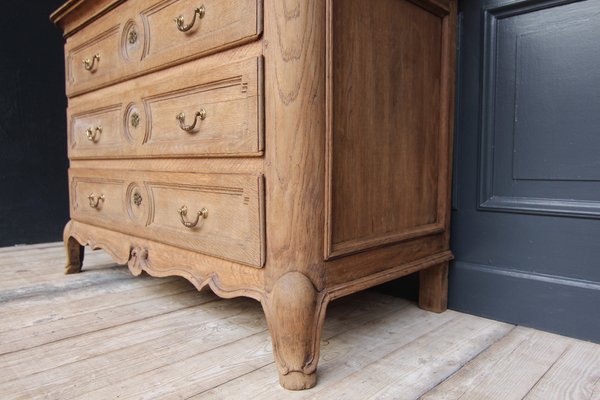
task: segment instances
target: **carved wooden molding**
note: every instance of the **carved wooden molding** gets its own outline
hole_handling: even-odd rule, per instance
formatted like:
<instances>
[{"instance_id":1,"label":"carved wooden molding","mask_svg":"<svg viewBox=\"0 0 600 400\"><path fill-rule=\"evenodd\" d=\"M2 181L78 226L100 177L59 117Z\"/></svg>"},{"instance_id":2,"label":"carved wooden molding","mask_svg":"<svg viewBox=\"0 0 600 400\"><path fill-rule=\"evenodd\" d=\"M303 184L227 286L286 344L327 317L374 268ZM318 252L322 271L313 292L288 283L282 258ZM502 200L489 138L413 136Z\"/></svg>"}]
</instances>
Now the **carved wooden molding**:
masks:
<instances>
[{"instance_id":1,"label":"carved wooden molding","mask_svg":"<svg viewBox=\"0 0 600 400\"><path fill-rule=\"evenodd\" d=\"M267 291L264 284L265 275L264 270L235 264L189 251L74 221L70 221L65 227L64 238L67 251L67 273L80 272L83 259L83 246L87 245L95 249L101 248L108 252L116 262L127 265L133 275L138 276L144 271L154 277L180 276L188 280L199 290L208 285L214 293L223 298L245 296L260 301L264 310L273 340L273 349L282 385L289 389L305 389L316 385L316 370L319 359L321 334L327 307L330 301L422 269L446 262L453 257L449 251L367 277L351 281L318 291L308 276L296 271L288 272L277 278L271 290ZM247 283L256 282L255 286Z\"/></svg>"},{"instance_id":2,"label":"carved wooden molding","mask_svg":"<svg viewBox=\"0 0 600 400\"><path fill-rule=\"evenodd\" d=\"M123 106L121 103L118 103L73 114L69 116L68 135L68 141L70 146L69 150L76 149L80 151L82 150L78 147L83 147L85 152L86 146L88 151L97 149L99 147L111 147L118 146L120 143L120 135L113 135L113 141L107 143L106 139L95 142L92 147L90 141L83 141L83 143L78 143L78 140L82 141L85 136L83 131L78 133L76 130L76 125L83 119L93 119L105 121L111 121L120 120Z\"/></svg>"},{"instance_id":3,"label":"carved wooden molding","mask_svg":"<svg viewBox=\"0 0 600 400\"><path fill-rule=\"evenodd\" d=\"M136 247L131 250L131 256L127 264L131 273L135 276L139 276L143 270L149 270L148 263L148 249L140 247Z\"/></svg>"},{"instance_id":4,"label":"carved wooden molding","mask_svg":"<svg viewBox=\"0 0 600 400\"><path fill-rule=\"evenodd\" d=\"M64 37L67 38L107 13L126 0L68 0L50 16L50 20L61 27L64 32Z\"/></svg>"},{"instance_id":5,"label":"carved wooden molding","mask_svg":"<svg viewBox=\"0 0 600 400\"><path fill-rule=\"evenodd\" d=\"M97 77L91 77L85 81L75 82L72 78L72 70L67 72L69 84L67 89L68 95L72 97L135 77L198 58L205 55L221 51L256 40L262 33L262 0L247 0L240 2L241 6L233 10L238 19L228 21L225 27L215 25L215 29L208 33L201 32L190 40L178 43L168 38L161 38L167 31L160 30L166 14L172 18L170 5L177 7L177 0L164 0L156 2L149 7L145 2L126 2L122 0L94 0L97 4L90 0L78 0L87 8L99 14L91 16L79 16L79 4L59 9L50 19L64 28L65 36L69 36L96 20L119 4L125 2L121 9L137 26L139 46L132 55L123 53L122 39L127 33L130 26L118 26L114 33L120 56L119 63L112 67L120 73ZM67 68L78 59L73 57L82 46L90 46L90 41L73 48L68 46ZM116 21L121 21L114 12L105 17L104 22L109 25ZM101 33L90 40L102 40L106 34ZM191 50L181 51L179 45L192 46ZM172 27L179 34L174 23ZM209 14L213 19L216 14ZM130 61L140 59L137 63ZM100 4L110 2L113 4Z\"/></svg>"},{"instance_id":6,"label":"carved wooden molding","mask_svg":"<svg viewBox=\"0 0 600 400\"><path fill-rule=\"evenodd\" d=\"M112 37L117 35L120 30L120 24L117 24L89 40L68 51L66 70L67 68L68 85L75 85L75 73L74 71L75 65L79 65L79 59L83 57L84 58L88 56L84 51L91 51L92 48L97 47L99 43Z\"/></svg>"},{"instance_id":7,"label":"carved wooden molding","mask_svg":"<svg viewBox=\"0 0 600 400\"><path fill-rule=\"evenodd\" d=\"M329 298L325 291L318 292L309 278L300 272L287 272L276 281L272 291L265 293L262 303L272 337L274 354L279 372L282 386L295 390L311 388L316 384L316 370L319 357L321 331Z\"/></svg>"},{"instance_id":8,"label":"carved wooden molding","mask_svg":"<svg viewBox=\"0 0 600 400\"><path fill-rule=\"evenodd\" d=\"M76 245L89 246L93 249L104 249L118 263L123 265L127 264L133 275L137 276L143 271L154 277L180 276L191 282L199 291L208 285L214 293L223 298L230 298L243 296L252 298L259 301L263 300L264 276L262 270L222 260L148 240L134 237L72 220L66 225L63 236L67 252L67 269L69 273L79 272L81 265L77 251ZM75 244L72 239L77 240Z\"/></svg>"}]
</instances>

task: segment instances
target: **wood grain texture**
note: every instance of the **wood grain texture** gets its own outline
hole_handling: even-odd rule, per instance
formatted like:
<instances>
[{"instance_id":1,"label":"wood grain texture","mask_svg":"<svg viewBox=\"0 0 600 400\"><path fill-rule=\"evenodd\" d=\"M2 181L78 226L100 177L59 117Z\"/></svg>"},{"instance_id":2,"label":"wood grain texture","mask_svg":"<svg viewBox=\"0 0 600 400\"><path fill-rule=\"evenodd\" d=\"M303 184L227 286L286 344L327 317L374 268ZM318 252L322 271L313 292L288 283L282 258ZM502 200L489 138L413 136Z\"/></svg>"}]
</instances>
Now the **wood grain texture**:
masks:
<instances>
[{"instance_id":1,"label":"wood grain texture","mask_svg":"<svg viewBox=\"0 0 600 400\"><path fill-rule=\"evenodd\" d=\"M319 355L319 340L326 303L318 293L323 290L323 231L322 227L324 200L324 107L325 25L325 4L317 0L300 0L286 1L266 0L264 7L265 22L264 41L266 100L266 131L272 133L265 138L265 174L268 185L266 201L268 205L266 213L269 242L267 249L269 267L265 269L268 294L262 302L269 320L275 356L280 374L280 384L289 389L311 388L316 382L315 371ZM299 283L294 303L287 300L284 288L292 289L290 280ZM292 314L296 311L301 313L296 320Z\"/></svg>"},{"instance_id":2,"label":"wood grain texture","mask_svg":"<svg viewBox=\"0 0 600 400\"><path fill-rule=\"evenodd\" d=\"M330 301L425 268L422 294L431 309L441 311L447 294L439 268L452 258L448 243L450 157L455 3L442 0L382 0L375 3L309 0L206 0L206 15L186 34L178 31L172 19L180 14L188 22L196 3L191 0L130 0L100 16L107 3L82 3L69 2L54 18L74 34L67 39L66 52L71 171L71 221L64 230L68 273L82 270L82 245L105 249L136 276L144 271L155 276L180 275L200 289L208 285L221 297L247 296L260 301L266 315L281 385L292 390L314 387L325 313ZM268 354L247 352L247 346L262 346L269 341L261 331L232 346L247 364L224 365L225 375L206 373L185 378L200 385L221 384L226 377L266 366ZM185 125L201 106L208 114L193 134L183 133L174 115L185 112ZM196 212L206 206L209 215L195 228L185 227L176 210L185 205L193 222ZM77 59L101 55L90 72ZM90 390L91 397L107 397L110 386ZM123 391L134 392L138 379L122 384ZM140 374L146 382L157 380L153 370ZM157 383L155 393L170 393ZM171 372L188 364L178 361ZM218 359L217 349L208 358ZM373 36L380 46L371 46Z\"/></svg>"},{"instance_id":3,"label":"wood grain texture","mask_svg":"<svg viewBox=\"0 0 600 400\"><path fill-rule=\"evenodd\" d=\"M67 38L91 23L113 9L126 0L67 0L61 7L51 14L50 19L53 23L57 24L63 31L64 38Z\"/></svg>"},{"instance_id":4,"label":"wood grain texture","mask_svg":"<svg viewBox=\"0 0 600 400\"><path fill-rule=\"evenodd\" d=\"M600 399L600 355L597 344L576 341L572 344L568 348L528 393L525 397L526 400L566 399L570 400L581 399L597 400Z\"/></svg>"},{"instance_id":5,"label":"wood grain texture","mask_svg":"<svg viewBox=\"0 0 600 400\"><path fill-rule=\"evenodd\" d=\"M26 329L43 324L50 324L56 328L60 323L72 318L84 318L85 314L104 313L107 305L100 300L108 293L113 296L114 302L112 306L117 305L128 306L139 301L141 297L149 294L148 300L158 294L162 296L174 293L185 293L193 290L192 285L179 278L175 284L175 279L170 278L160 279L118 279L122 274L115 276L113 271L113 279L101 282L102 289L95 287L75 288L59 290L34 291L31 296L10 299L16 301L6 301L1 312L4 323L0 328L0 332L8 332ZM48 313L47 305L50 300L56 304L51 313ZM108 264L104 269L115 268L114 264ZM69 302L77 302L77 307L73 307ZM91 261L96 264L98 259ZM44 295L49 299L43 300Z\"/></svg>"},{"instance_id":6,"label":"wood grain texture","mask_svg":"<svg viewBox=\"0 0 600 400\"><path fill-rule=\"evenodd\" d=\"M0 249L0 303L0 348L13 350L0 355L0 391L4 397L13 399L48 398L75 398L98 399L116 398L265 399L313 399L334 398L355 399L477 398L585 399L596 400L598 396L600 345L562 337L451 311L440 314L430 313L405 300L369 290L330 303L322 334L319 384L310 391L290 392L280 388L265 319L260 304L249 299L222 300L209 291L196 292L189 283L179 278L156 279L145 275L134 279L125 267L114 264L107 252L87 250L85 271L80 274L61 276L64 253L61 244Z\"/></svg>"},{"instance_id":7,"label":"wood grain texture","mask_svg":"<svg viewBox=\"0 0 600 400\"><path fill-rule=\"evenodd\" d=\"M129 327L116 326L86 335L86 339L96 341L96 350L85 346L79 338L69 339L68 343L81 349L79 354L64 346L49 344L47 348L51 356L49 360L44 357L44 365L41 373L33 373L37 370L35 363L19 363L16 369L29 379L18 378L2 385L7 392L17 391L29 380L37 382L21 391L24 395L42 395L57 398L61 397L112 398L116 393L155 392L156 397L161 392L172 395L169 389L178 384L174 373L169 386L163 379L154 379L165 375L166 370L180 368L180 379L190 378L187 374L200 375L197 368L191 369L185 367L211 364L197 361L202 358L218 363L219 348L238 342L248 344L247 338L259 337L264 340L267 336L266 325L256 304L247 300L234 300L223 309L223 303L207 293L209 301L199 302L194 306L158 316L141 323L140 321L132 322ZM82 370L94 370L94 379L76 381L71 378ZM244 365L232 363L229 371L240 372ZM40 354L32 349L24 354L28 359ZM125 380L121 379L125 370L136 371ZM227 376L222 370L219 374L212 364L213 376ZM147 351L153 348L153 355L149 359ZM265 358L269 356L266 350L260 354ZM23 365L29 365L32 369L24 370ZM182 393L184 388L180 385L177 392ZM227 359L222 359L222 364L226 366ZM53 371L49 375L43 371ZM189 389L196 390L190 385Z\"/></svg>"},{"instance_id":8,"label":"wood grain texture","mask_svg":"<svg viewBox=\"0 0 600 400\"><path fill-rule=\"evenodd\" d=\"M536 384L568 349L569 340L563 337L526 328L519 327L474 359L456 374L426 395L423 399L462 399L523 399Z\"/></svg>"},{"instance_id":9,"label":"wood grain texture","mask_svg":"<svg viewBox=\"0 0 600 400\"><path fill-rule=\"evenodd\" d=\"M357 291L366 289L418 271L423 271L427 269L435 269L440 263L445 263L452 258L452 253L448 252L437 254L415 261L405 263L395 267L389 268L377 273L370 274L364 277L352 280L347 280L346 282L330 287L327 291L327 295L332 299L339 298ZM439 293L440 298L444 293Z\"/></svg>"},{"instance_id":10,"label":"wood grain texture","mask_svg":"<svg viewBox=\"0 0 600 400\"><path fill-rule=\"evenodd\" d=\"M430 268L424 269L420 271L419 280L419 306L426 310L436 312L438 313L446 311L447 307L448 285L448 261Z\"/></svg>"},{"instance_id":11,"label":"wood grain texture","mask_svg":"<svg viewBox=\"0 0 600 400\"><path fill-rule=\"evenodd\" d=\"M263 161L261 158L254 157L250 158L177 158L131 159L115 159L110 162L106 162L106 160L71 160L71 168L78 169L133 170L155 170L167 172L182 172L215 173L246 174L257 175L263 173Z\"/></svg>"},{"instance_id":12,"label":"wood grain texture","mask_svg":"<svg viewBox=\"0 0 600 400\"><path fill-rule=\"evenodd\" d=\"M73 99L69 102L68 117L69 155L71 159L100 158L235 156L246 155L261 155L263 148L263 57L254 57L248 59L210 69L193 62L174 70L167 70ZM176 117L181 113L185 114L184 125L194 124L195 113L205 110L206 116L204 120L197 117L195 127L191 132L184 131ZM101 127L101 132L91 141L86 132ZM138 115L134 125L132 119L134 114Z\"/></svg>"},{"instance_id":13,"label":"wood grain texture","mask_svg":"<svg viewBox=\"0 0 600 400\"><path fill-rule=\"evenodd\" d=\"M313 399L324 398L367 399L417 399L442 381L483 350L505 335L510 326L505 324L474 318L450 318L450 319L412 340L408 340L385 354L377 351L381 358L374 362L364 364L363 368L358 369L321 391L309 397ZM427 347L422 345L428 343Z\"/></svg>"},{"instance_id":14,"label":"wood grain texture","mask_svg":"<svg viewBox=\"0 0 600 400\"><path fill-rule=\"evenodd\" d=\"M263 217L264 203L263 176L220 174L194 174L70 169L71 215L76 220L192 250L262 268L264 262L264 232ZM199 211L204 208L208 211L206 218L199 217L196 227L183 226L183 220L194 222ZM103 197L96 208L92 208L88 198L90 194ZM188 210L186 217L179 215L178 210L185 206ZM137 194L140 204L135 204Z\"/></svg>"},{"instance_id":15,"label":"wood grain texture","mask_svg":"<svg viewBox=\"0 0 600 400\"><path fill-rule=\"evenodd\" d=\"M452 255L448 248L448 242L440 235L426 237L418 238L413 240L353 254L343 257L329 260L326 264L326 282L328 287L341 284L353 280L367 278L371 275L383 273L387 270L398 269L407 264L418 263L430 257L440 256L442 260L452 260Z\"/></svg>"},{"instance_id":16,"label":"wood grain texture","mask_svg":"<svg viewBox=\"0 0 600 400\"><path fill-rule=\"evenodd\" d=\"M323 71L325 66L325 6L323 2L294 0L287 2L267 0L264 6L265 20L264 45L266 97L266 131L271 133L266 136L265 151L265 176L268 183L267 198L267 228L270 240L266 257L273 262L268 272L270 285L274 285L280 276L294 270L304 273L314 283L317 290L322 291L323 259L322 255L324 179L324 100L325 92Z\"/></svg>"},{"instance_id":17,"label":"wood grain texture","mask_svg":"<svg viewBox=\"0 0 600 400\"><path fill-rule=\"evenodd\" d=\"M182 14L186 23L190 23L197 5L193 0L157 0L150 3L144 0L130 0L119 6L119 12L112 12L102 16L92 22L76 35L69 38L65 47L66 62L67 94L71 97L143 74L177 64L244 43L255 40L261 32L261 2L256 0L209 0L204 2L206 13L202 19L197 19L195 26L188 32L180 32L174 19ZM90 59L97 54L101 58L91 70L84 69L83 60ZM129 32L135 29L137 40L132 45L129 41ZM95 20L94 8L88 8L88 17ZM84 13L87 6L83 5L77 10Z\"/></svg>"},{"instance_id":18,"label":"wood grain texture","mask_svg":"<svg viewBox=\"0 0 600 400\"><path fill-rule=\"evenodd\" d=\"M327 320L323 330L322 349L321 372L317 387L307 392L284 392L274 384L277 380L272 371L273 365L267 365L245 376L236 378L209 391L201 393L194 398L203 399L218 399L231 398L243 391L248 394L249 399L285 399L326 398L320 394L346 377L377 361L392 351L413 341L425 332L438 329L454 317L451 312L440 315L425 312L409 304L393 301L392 305L376 294L362 293L331 303L329 307ZM400 313L405 317L401 322L397 317ZM340 365L340 360L351 360ZM369 296L370 300L366 301L362 296ZM374 337L381 338L375 341L369 339Z\"/></svg>"},{"instance_id":19,"label":"wood grain texture","mask_svg":"<svg viewBox=\"0 0 600 400\"><path fill-rule=\"evenodd\" d=\"M3 342L0 346L0 354L15 352L40 345L49 341L57 341L105 328L113 323L120 324L143 319L200 303L195 289L188 287L182 288L180 283L178 287L167 287L142 290L138 293L144 293L145 304L138 302L132 304L114 305L110 308L99 311L87 313L86 315L74 317L77 322L70 324L68 318L57 321L50 321L42 327L36 326L23 327L17 330L2 332ZM25 334L33 339L25 344L20 340ZM164 301L163 297L173 296L172 301ZM180 295L185 291L186 296ZM173 299L177 295L177 300Z\"/></svg>"},{"instance_id":20,"label":"wood grain texture","mask_svg":"<svg viewBox=\"0 0 600 400\"><path fill-rule=\"evenodd\" d=\"M453 13L446 13L443 18L412 2L392 0L373 3L329 0L328 96L328 230L326 240L326 257L334 257L416 237L440 233L447 229L445 208L448 186L447 144L452 133L445 122L447 99L453 95L445 71L453 69L453 60L442 56L451 42L445 41L453 27Z\"/></svg>"},{"instance_id":21,"label":"wood grain texture","mask_svg":"<svg viewBox=\"0 0 600 400\"><path fill-rule=\"evenodd\" d=\"M199 290L208 285L219 296L226 298L241 296L249 297L260 301L264 290L264 274L262 269L253 268L217 258L163 244L145 239L139 238L72 220L67 225L65 229L65 237L74 237L80 244L97 249L102 248L108 252L117 263L127 264L132 257L132 250L139 248L148 250L143 264L137 265L151 275L158 277L177 275L189 280Z\"/></svg>"},{"instance_id":22,"label":"wood grain texture","mask_svg":"<svg viewBox=\"0 0 600 400\"><path fill-rule=\"evenodd\" d=\"M320 338L327 300L318 294L312 282L304 275L298 272L289 272L278 279L272 291L268 293L263 302L263 306L273 341L273 349L279 373L279 381L284 388L292 390L301 390L314 387L317 381L316 369L319 358Z\"/></svg>"}]
</instances>

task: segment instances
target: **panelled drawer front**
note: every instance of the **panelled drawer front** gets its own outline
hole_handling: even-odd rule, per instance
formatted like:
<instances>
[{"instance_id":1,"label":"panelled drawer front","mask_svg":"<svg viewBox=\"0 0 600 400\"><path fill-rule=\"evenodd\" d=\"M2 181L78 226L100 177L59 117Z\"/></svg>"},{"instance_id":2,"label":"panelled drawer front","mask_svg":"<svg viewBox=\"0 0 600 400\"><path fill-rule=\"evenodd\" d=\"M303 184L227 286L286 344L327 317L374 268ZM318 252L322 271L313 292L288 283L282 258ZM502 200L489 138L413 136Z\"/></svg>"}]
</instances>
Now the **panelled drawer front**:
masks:
<instances>
[{"instance_id":1,"label":"panelled drawer front","mask_svg":"<svg viewBox=\"0 0 600 400\"><path fill-rule=\"evenodd\" d=\"M193 62L177 68L159 72L148 78L144 77L72 99L69 108L69 157L74 159L81 158L108 158L165 156L184 157L250 155L260 155L263 148L263 109L262 58L258 57L208 70L202 70ZM89 129L96 131L97 126L102 128L92 141L89 137Z\"/></svg>"},{"instance_id":2,"label":"panelled drawer front","mask_svg":"<svg viewBox=\"0 0 600 400\"><path fill-rule=\"evenodd\" d=\"M142 171L138 172L76 169L70 170L72 215L73 219L109 228L114 230L256 267L262 267L264 263L263 176L228 174L201 174L154 172ZM105 196L94 209L96 198L92 201L87 198L92 193Z\"/></svg>"},{"instance_id":3,"label":"panelled drawer front","mask_svg":"<svg viewBox=\"0 0 600 400\"><path fill-rule=\"evenodd\" d=\"M116 174L103 176L96 176L92 174L81 176L73 174L69 170L70 184L70 198L71 214L73 218L89 223L109 228L116 224L120 224L126 214L123 205L123 188L125 184L124 180Z\"/></svg>"},{"instance_id":4,"label":"panelled drawer front","mask_svg":"<svg viewBox=\"0 0 600 400\"><path fill-rule=\"evenodd\" d=\"M67 93L78 86L83 86L93 84L97 82L110 80L115 70L121 62L119 55L120 29L120 24L117 23L104 30L99 34L88 40L69 48L70 42L67 42L66 49L66 85Z\"/></svg>"},{"instance_id":5,"label":"panelled drawer front","mask_svg":"<svg viewBox=\"0 0 600 400\"><path fill-rule=\"evenodd\" d=\"M69 38L65 47L67 70L67 95L73 96L154 70L169 66L237 44L256 39L262 31L262 0L204 0L200 2L193 0L164 0L148 2L147 0L129 0Z\"/></svg>"},{"instance_id":6,"label":"panelled drawer front","mask_svg":"<svg viewBox=\"0 0 600 400\"><path fill-rule=\"evenodd\" d=\"M73 133L69 137L70 147L80 149L85 152L94 152L98 149L104 148L110 151L110 149L119 147L122 143L122 135L120 135L121 115L121 108L118 104L113 106L103 107L87 112L71 115L69 131Z\"/></svg>"}]
</instances>

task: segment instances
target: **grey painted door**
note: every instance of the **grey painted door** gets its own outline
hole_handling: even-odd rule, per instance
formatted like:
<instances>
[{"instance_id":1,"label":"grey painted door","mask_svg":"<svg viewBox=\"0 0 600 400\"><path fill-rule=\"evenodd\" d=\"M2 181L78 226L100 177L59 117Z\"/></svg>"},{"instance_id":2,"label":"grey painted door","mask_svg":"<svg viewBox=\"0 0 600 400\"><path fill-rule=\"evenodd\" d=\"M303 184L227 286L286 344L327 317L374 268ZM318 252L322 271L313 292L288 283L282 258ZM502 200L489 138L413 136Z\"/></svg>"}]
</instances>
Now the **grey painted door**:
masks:
<instances>
[{"instance_id":1,"label":"grey painted door","mask_svg":"<svg viewBox=\"0 0 600 400\"><path fill-rule=\"evenodd\" d=\"M458 87L453 208L453 248L456 258L450 276L450 308L576 337L600 342L600 0L488 1L460 0Z\"/></svg>"}]
</instances>

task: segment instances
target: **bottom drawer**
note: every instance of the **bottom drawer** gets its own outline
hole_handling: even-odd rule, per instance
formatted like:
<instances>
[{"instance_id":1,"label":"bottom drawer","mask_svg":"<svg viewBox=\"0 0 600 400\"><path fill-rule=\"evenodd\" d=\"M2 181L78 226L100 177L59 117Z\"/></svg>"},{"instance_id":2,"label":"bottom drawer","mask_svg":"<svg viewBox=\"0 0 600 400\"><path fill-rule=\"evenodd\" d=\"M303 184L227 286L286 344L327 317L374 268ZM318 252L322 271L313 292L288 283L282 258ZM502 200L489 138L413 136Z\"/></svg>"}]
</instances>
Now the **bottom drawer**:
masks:
<instances>
[{"instance_id":1,"label":"bottom drawer","mask_svg":"<svg viewBox=\"0 0 600 400\"><path fill-rule=\"evenodd\" d=\"M141 171L71 169L69 173L71 202L71 217L76 220L160 242L257 267L262 267L264 263L264 204L263 177L255 175L176 173Z\"/></svg>"}]
</instances>

